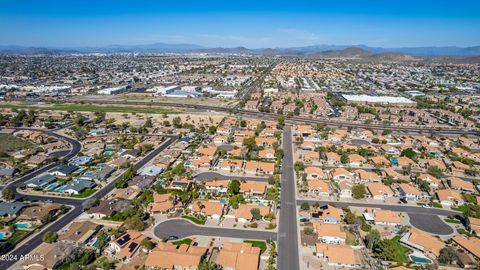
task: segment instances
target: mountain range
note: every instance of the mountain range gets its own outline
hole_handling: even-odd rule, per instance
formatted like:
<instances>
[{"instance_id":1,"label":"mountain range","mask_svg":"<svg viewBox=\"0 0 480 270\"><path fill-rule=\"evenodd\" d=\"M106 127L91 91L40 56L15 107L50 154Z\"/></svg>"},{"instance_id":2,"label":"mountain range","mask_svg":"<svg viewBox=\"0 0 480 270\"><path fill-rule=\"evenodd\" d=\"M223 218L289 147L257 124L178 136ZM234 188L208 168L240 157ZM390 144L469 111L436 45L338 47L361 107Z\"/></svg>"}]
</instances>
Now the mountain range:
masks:
<instances>
[{"instance_id":1,"label":"mountain range","mask_svg":"<svg viewBox=\"0 0 480 270\"><path fill-rule=\"evenodd\" d=\"M274 48L267 48L251 49L244 47L207 47L194 44L182 44L155 43L143 45L114 45L94 47L34 47L10 45L0 45L0 53L5 54L58 54L81 53L121 53L126 52L149 53L202 53L225 53L248 54L271 55L301 55L340 56L346 56L361 55L362 57L383 54L405 54L413 56L448 56L459 57L480 56L480 46L464 47L450 46L438 47L434 46L428 47L402 47L394 48L372 47L364 45L324 45L326 44L298 47Z\"/></svg>"}]
</instances>

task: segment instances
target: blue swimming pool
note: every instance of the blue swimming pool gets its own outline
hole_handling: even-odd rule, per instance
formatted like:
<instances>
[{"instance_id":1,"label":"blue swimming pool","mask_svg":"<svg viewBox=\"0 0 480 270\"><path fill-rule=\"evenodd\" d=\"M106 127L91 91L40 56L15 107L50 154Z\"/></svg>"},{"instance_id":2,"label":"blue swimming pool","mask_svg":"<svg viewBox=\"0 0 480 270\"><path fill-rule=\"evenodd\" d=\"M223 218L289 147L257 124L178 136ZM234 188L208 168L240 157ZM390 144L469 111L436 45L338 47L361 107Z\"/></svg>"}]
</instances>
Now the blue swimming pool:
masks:
<instances>
[{"instance_id":1,"label":"blue swimming pool","mask_svg":"<svg viewBox=\"0 0 480 270\"><path fill-rule=\"evenodd\" d=\"M256 204L259 206L264 206L266 205L260 202Z\"/></svg>"},{"instance_id":2,"label":"blue swimming pool","mask_svg":"<svg viewBox=\"0 0 480 270\"><path fill-rule=\"evenodd\" d=\"M65 186L62 186L58 188L55 190L58 192L63 192L63 191L65 188Z\"/></svg>"},{"instance_id":3,"label":"blue swimming pool","mask_svg":"<svg viewBox=\"0 0 480 270\"><path fill-rule=\"evenodd\" d=\"M105 150L109 150L110 151L116 149L112 146L107 146L106 145Z\"/></svg>"},{"instance_id":4,"label":"blue swimming pool","mask_svg":"<svg viewBox=\"0 0 480 270\"><path fill-rule=\"evenodd\" d=\"M49 186L47 186L46 190L50 191L51 190L55 189L58 185L58 183L54 183L50 184Z\"/></svg>"},{"instance_id":5,"label":"blue swimming pool","mask_svg":"<svg viewBox=\"0 0 480 270\"><path fill-rule=\"evenodd\" d=\"M31 227L31 224L27 223L17 223L13 226L15 226L15 228L23 228L23 229Z\"/></svg>"},{"instance_id":6,"label":"blue swimming pool","mask_svg":"<svg viewBox=\"0 0 480 270\"><path fill-rule=\"evenodd\" d=\"M0 232L0 240L5 239L5 233L4 232Z\"/></svg>"},{"instance_id":7,"label":"blue swimming pool","mask_svg":"<svg viewBox=\"0 0 480 270\"><path fill-rule=\"evenodd\" d=\"M113 155L113 151L105 151L104 154L109 156L112 155Z\"/></svg>"},{"instance_id":8,"label":"blue swimming pool","mask_svg":"<svg viewBox=\"0 0 480 270\"><path fill-rule=\"evenodd\" d=\"M219 202L223 204L226 204L228 202L224 199L220 199Z\"/></svg>"},{"instance_id":9,"label":"blue swimming pool","mask_svg":"<svg viewBox=\"0 0 480 270\"><path fill-rule=\"evenodd\" d=\"M423 264L428 264L432 263L432 261L426 258L414 256L415 255L411 255L409 256L412 261L416 263Z\"/></svg>"}]
</instances>

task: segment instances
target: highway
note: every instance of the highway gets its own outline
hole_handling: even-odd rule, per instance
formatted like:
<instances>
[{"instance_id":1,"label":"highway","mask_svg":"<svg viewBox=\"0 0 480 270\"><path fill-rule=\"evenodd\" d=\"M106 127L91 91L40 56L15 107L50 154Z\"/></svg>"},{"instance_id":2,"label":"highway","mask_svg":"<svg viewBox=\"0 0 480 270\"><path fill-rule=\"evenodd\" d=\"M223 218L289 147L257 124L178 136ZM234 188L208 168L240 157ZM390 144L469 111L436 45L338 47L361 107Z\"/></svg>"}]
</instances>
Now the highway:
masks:
<instances>
[{"instance_id":1,"label":"highway","mask_svg":"<svg viewBox=\"0 0 480 270\"><path fill-rule=\"evenodd\" d=\"M28 254L42 243L42 236L48 231L58 232L84 212L82 204L85 200L94 200L102 198L112 190L114 183L124 175L122 174L91 196L91 197L83 199L76 199L65 197L56 197L36 195L28 195L20 194L14 189L17 199L19 198L28 201L33 201L50 200L55 203L71 206L72 209L53 223L48 225L48 229L39 232L35 234L20 246L19 246L8 254L13 257L20 258L20 256ZM133 166L138 169L139 169L151 160L162 151L172 144L176 139L176 137L168 137L162 144L148 154ZM58 164L51 164L44 167L18 179L6 186L9 187L18 187L23 183L43 173L56 166ZM72 144L72 149L68 155L64 158L70 158L76 155L81 149L81 144L78 142L69 138L53 133L50 134L66 140ZM0 261L0 269L6 269L12 266L17 261Z\"/></svg>"},{"instance_id":2,"label":"highway","mask_svg":"<svg viewBox=\"0 0 480 270\"><path fill-rule=\"evenodd\" d=\"M432 135L455 136L459 136L463 134L479 136L479 132L472 130L464 131L466 130L451 128L438 128L420 127L398 126L375 124L352 123L350 122L340 121L334 118L317 118L301 116L285 116L287 123L297 124L301 123L306 124L324 124L329 127L344 128L360 128L378 130L391 130L399 133L416 134ZM99 104L122 105L153 106L182 108L209 111L215 111L229 113L236 115L240 115L269 120L276 120L279 116L278 114L265 112L253 111L242 109L204 105L167 102L141 101L113 100L99 97L94 97L90 98L67 99L63 102L72 103L84 103Z\"/></svg>"},{"instance_id":3,"label":"highway","mask_svg":"<svg viewBox=\"0 0 480 270\"><path fill-rule=\"evenodd\" d=\"M277 243L278 249L278 253L277 268L280 270L299 270L299 255L298 238L297 213L295 181L293 163L293 152L292 133L291 126L285 126L283 134L283 143L284 155L282 163L282 168L281 185L282 189L280 199L280 205L279 222Z\"/></svg>"}]
</instances>

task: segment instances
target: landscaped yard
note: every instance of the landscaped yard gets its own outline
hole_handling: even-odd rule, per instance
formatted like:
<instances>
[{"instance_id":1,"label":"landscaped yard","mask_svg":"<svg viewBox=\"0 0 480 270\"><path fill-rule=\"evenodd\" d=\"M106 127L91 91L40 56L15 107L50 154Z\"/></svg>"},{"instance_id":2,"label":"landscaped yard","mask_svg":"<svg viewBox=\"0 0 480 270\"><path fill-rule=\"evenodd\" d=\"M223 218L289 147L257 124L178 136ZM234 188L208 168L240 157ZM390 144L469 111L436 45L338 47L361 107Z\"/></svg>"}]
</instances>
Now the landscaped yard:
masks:
<instances>
[{"instance_id":1,"label":"landscaped yard","mask_svg":"<svg viewBox=\"0 0 480 270\"><path fill-rule=\"evenodd\" d=\"M266 251L267 247L267 246L266 242L262 241L246 240L243 242L247 243L251 243L252 245L252 246L260 248L262 254Z\"/></svg>"},{"instance_id":2,"label":"landscaped yard","mask_svg":"<svg viewBox=\"0 0 480 270\"><path fill-rule=\"evenodd\" d=\"M359 244L357 242L356 236L353 233L346 229L345 231L346 235L346 244L349 245L355 245Z\"/></svg>"},{"instance_id":3,"label":"landscaped yard","mask_svg":"<svg viewBox=\"0 0 480 270\"><path fill-rule=\"evenodd\" d=\"M456 224L461 224L461 221L458 220L454 218L448 217L444 219L444 221L449 223Z\"/></svg>"},{"instance_id":4,"label":"landscaped yard","mask_svg":"<svg viewBox=\"0 0 480 270\"><path fill-rule=\"evenodd\" d=\"M96 189L85 189L85 190L78 194L74 195L72 195L72 197L77 198L86 198L90 196L91 195L96 192Z\"/></svg>"},{"instance_id":5,"label":"landscaped yard","mask_svg":"<svg viewBox=\"0 0 480 270\"><path fill-rule=\"evenodd\" d=\"M462 228L458 228L457 231L460 235L461 234L468 236L469 238L471 235L469 232Z\"/></svg>"},{"instance_id":6,"label":"landscaped yard","mask_svg":"<svg viewBox=\"0 0 480 270\"><path fill-rule=\"evenodd\" d=\"M205 220L200 219L192 216L182 216L182 218L187 219L195 223L200 225L204 225L205 224Z\"/></svg>"},{"instance_id":7,"label":"landscaped yard","mask_svg":"<svg viewBox=\"0 0 480 270\"><path fill-rule=\"evenodd\" d=\"M193 240L189 238L185 238L187 239L184 239L172 242L173 244L178 245L185 244L189 245L191 244Z\"/></svg>"},{"instance_id":8,"label":"landscaped yard","mask_svg":"<svg viewBox=\"0 0 480 270\"><path fill-rule=\"evenodd\" d=\"M11 237L10 237L5 241L8 243L14 244L20 241L29 234L30 234L31 231L15 230Z\"/></svg>"}]
</instances>

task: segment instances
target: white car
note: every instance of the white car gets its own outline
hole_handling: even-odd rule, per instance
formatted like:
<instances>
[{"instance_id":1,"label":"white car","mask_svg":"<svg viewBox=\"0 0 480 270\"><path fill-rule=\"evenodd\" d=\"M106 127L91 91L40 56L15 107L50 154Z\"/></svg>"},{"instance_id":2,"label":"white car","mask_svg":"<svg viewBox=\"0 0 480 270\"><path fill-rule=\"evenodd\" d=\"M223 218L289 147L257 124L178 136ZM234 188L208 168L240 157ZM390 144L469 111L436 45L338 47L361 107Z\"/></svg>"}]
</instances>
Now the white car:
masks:
<instances>
[{"instance_id":1,"label":"white car","mask_svg":"<svg viewBox=\"0 0 480 270\"><path fill-rule=\"evenodd\" d=\"M424 205L421 207L426 208L433 208L429 205Z\"/></svg>"}]
</instances>

